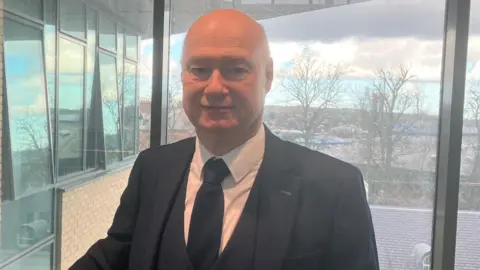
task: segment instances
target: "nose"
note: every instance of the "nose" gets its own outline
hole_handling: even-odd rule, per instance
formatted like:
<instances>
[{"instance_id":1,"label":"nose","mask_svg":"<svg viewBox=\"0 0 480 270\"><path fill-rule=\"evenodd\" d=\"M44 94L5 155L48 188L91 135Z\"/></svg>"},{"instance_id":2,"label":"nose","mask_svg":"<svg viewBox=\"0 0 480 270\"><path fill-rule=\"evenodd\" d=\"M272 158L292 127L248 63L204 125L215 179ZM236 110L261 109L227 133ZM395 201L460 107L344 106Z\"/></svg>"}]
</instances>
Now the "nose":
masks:
<instances>
[{"instance_id":1,"label":"nose","mask_svg":"<svg viewBox=\"0 0 480 270\"><path fill-rule=\"evenodd\" d=\"M225 94L225 88L223 82L223 78L220 71L218 69L214 69L209 79L208 84L205 90L206 93L215 94Z\"/></svg>"}]
</instances>

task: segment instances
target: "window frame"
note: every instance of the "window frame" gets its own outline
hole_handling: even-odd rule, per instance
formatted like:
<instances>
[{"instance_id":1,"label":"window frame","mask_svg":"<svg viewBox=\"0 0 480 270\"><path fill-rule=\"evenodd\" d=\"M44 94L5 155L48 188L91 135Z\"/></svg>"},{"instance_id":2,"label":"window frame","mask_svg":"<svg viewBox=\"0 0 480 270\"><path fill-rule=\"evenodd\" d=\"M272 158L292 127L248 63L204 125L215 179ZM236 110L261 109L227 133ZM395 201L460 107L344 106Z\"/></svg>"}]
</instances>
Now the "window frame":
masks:
<instances>
[{"instance_id":1,"label":"window frame","mask_svg":"<svg viewBox=\"0 0 480 270\"><path fill-rule=\"evenodd\" d=\"M2 120L4 121L2 124L2 134L7 135L2 137L6 141L2 141L2 145L4 149L2 152L2 181L2 187L3 195L2 200L16 200L42 191L55 184L55 176L54 172L55 165L53 164L54 160L53 144L51 121L51 115L50 106L48 98L47 74L46 69L44 25L34 22L5 10L4 13L4 18L23 25L27 27L30 27L41 32L41 50L42 54L41 61L43 68L43 89L46 100L46 109L47 133L50 157L50 176L53 182L33 191L18 196L15 187L15 181L13 173L13 156L10 136L11 132L9 115L10 113L8 103L8 93L7 78L5 68L3 70L3 96L2 105L4 105L2 112ZM6 51L4 49L2 53L4 61L5 59ZM5 48L5 37L2 44ZM5 61L2 65L5 66Z\"/></svg>"},{"instance_id":2,"label":"window frame","mask_svg":"<svg viewBox=\"0 0 480 270\"><path fill-rule=\"evenodd\" d=\"M85 39L73 36L60 29L60 10L61 0L53 0L55 5L54 26L55 41L53 45L55 49L55 77L54 81L55 89L53 105L49 98L50 89L48 89L46 59L45 28L47 24L46 9L46 1L42 1L43 16L41 21L30 17L26 14L7 8L3 10L5 19L10 19L20 24L33 28L41 33L41 62L43 66L43 91L46 98L46 117L48 124L47 134L48 138L50 159L49 172L52 178L52 183L27 193L16 196L14 186L10 131L9 111L5 68L3 69L2 128L2 160L1 165L2 171L1 202L15 201L47 191L53 192L52 234L0 263L0 268L9 266L47 246L52 244L52 270L59 264L59 251L57 247L60 243L57 236L60 232L61 203L59 194L64 191L84 185L94 180L132 168L138 154L138 143L135 144L134 154L127 157L121 156L120 161L105 167L105 152L103 136L104 132L102 121L95 121L91 124L95 130L96 150L96 168L88 168L85 151L87 146L86 128L87 114L86 104L87 92L87 69L89 12L94 12L96 17L94 76L92 84L92 110L101 110L101 90L99 86L99 52L105 52L114 57L116 62L118 57L117 53L99 46L99 25L101 16L107 16L115 23L116 29L121 26L125 32L134 28L117 21L106 9L84 0L81 0L85 9ZM58 130L59 90L59 43L61 38L83 46L84 58L83 101L84 129L82 171L58 177L58 142L55 138L58 134ZM137 116L139 107L138 90L139 78L137 77L135 89L135 110ZM139 57L135 60L128 59L129 62L135 65L137 72L135 76L139 75ZM117 91L119 102L124 93ZM119 109L119 118L124 109L122 105ZM139 133L139 127L135 126L135 134ZM2 50L2 55L5 59L6 50ZM137 51L139 55L139 43L137 43ZM124 51L123 61L127 61ZM114 39L117 44L117 31ZM120 136L124 129L119 129ZM123 148L123 142L120 138L120 143ZM56 117L52 120L52 113ZM134 138L138 141L138 135Z\"/></svg>"}]
</instances>

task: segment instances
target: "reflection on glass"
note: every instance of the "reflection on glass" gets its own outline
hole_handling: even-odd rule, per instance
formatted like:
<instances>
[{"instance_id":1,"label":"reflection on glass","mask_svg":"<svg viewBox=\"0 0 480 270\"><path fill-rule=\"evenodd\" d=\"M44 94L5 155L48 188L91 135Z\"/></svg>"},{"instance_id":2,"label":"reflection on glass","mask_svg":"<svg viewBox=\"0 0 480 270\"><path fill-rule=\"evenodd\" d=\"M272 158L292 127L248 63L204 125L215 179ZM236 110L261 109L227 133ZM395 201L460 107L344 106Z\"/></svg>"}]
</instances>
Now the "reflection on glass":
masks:
<instances>
[{"instance_id":1,"label":"reflection on glass","mask_svg":"<svg viewBox=\"0 0 480 270\"><path fill-rule=\"evenodd\" d=\"M102 104L103 119L104 137L106 156L107 165L115 162L121 160L120 142L120 124L119 103L117 85L116 62L116 58L100 52L99 62L100 66L100 84Z\"/></svg>"},{"instance_id":2,"label":"reflection on glass","mask_svg":"<svg viewBox=\"0 0 480 270\"><path fill-rule=\"evenodd\" d=\"M478 250L480 250L480 66L477 57L480 52L479 44L480 40L479 22L480 16L480 3L477 1L472 1L470 15L469 39L467 59L467 78L465 88L464 116L461 161L459 195L459 210L457 216L457 231L455 265L455 269L480 269L480 261L478 257Z\"/></svg>"},{"instance_id":3,"label":"reflection on glass","mask_svg":"<svg viewBox=\"0 0 480 270\"><path fill-rule=\"evenodd\" d=\"M87 143L86 156L87 168L97 168L97 157L98 149L96 132L95 127L95 121L98 120L95 114L92 106L95 90L96 88L94 84L96 64L96 45L97 23L97 12L94 10L89 8L87 12L88 20L87 44L86 81L86 106L85 106L87 113L86 125L87 129Z\"/></svg>"},{"instance_id":4,"label":"reflection on glass","mask_svg":"<svg viewBox=\"0 0 480 270\"><path fill-rule=\"evenodd\" d=\"M57 137L58 143L59 176L83 170L83 114L84 70L84 46L75 43L64 39L60 39L59 50L59 92L58 133Z\"/></svg>"},{"instance_id":5,"label":"reflection on glass","mask_svg":"<svg viewBox=\"0 0 480 270\"><path fill-rule=\"evenodd\" d=\"M7 10L24 15L26 15L34 19L43 20L43 15L42 0L4 0L4 6Z\"/></svg>"},{"instance_id":6,"label":"reflection on glass","mask_svg":"<svg viewBox=\"0 0 480 270\"><path fill-rule=\"evenodd\" d=\"M86 6L83 1L73 0L61 0L60 9L60 29L64 32L68 34L81 39L85 39L86 27Z\"/></svg>"},{"instance_id":7,"label":"reflection on glass","mask_svg":"<svg viewBox=\"0 0 480 270\"><path fill-rule=\"evenodd\" d=\"M52 270L51 264L53 265L52 261L53 253L53 243L39 250L34 253L29 255L2 269L5 270Z\"/></svg>"},{"instance_id":8,"label":"reflection on glass","mask_svg":"<svg viewBox=\"0 0 480 270\"><path fill-rule=\"evenodd\" d=\"M45 81L44 58L42 43L43 32L8 19L4 19L5 48L5 67L8 108L8 117L10 128L10 134L14 187L16 195L21 195L38 189L52 183L51 166L51 157L48 128Z\"/></svg>"},{"instance_id":9,"label":"reflection on glass","mask_svg":"<svg viewBox=\"0 0 480 270\"><path fill-rule=\"evenodd\" d=\"M100 23L99 27L100 35L99 43L101 47L114 51L115 51L116 47L116 26L115 22L102 13L100 17Z\"/></svg>"},{"instance_id":10,"label":"reflection on glass","mask_svg":"<svg viewBox=\"0 0 480 270\"><path fill-rule=\"evenodd\" d=\"M431 239L437 146L439 101L445 7L445 1L419 0L390 1L374 0L299 13L298 5L285 5L279 0L267 10L264 5L249 5L250 15L259 20L268 34L272 55L275 65L275 79L271 90L268 94L264 111L264 122L279 137L352 163L362 171L374 221L381 269L418 269L420 259L428 255ZM168 136L172 142L191 136L194 132L181 106L180 60L184 34L171 35L170 52ZM185 3L172 2L172 19L176 25L186 24L195 11L187 11ZM241 2L258 3L263 1L250 0ZM140 115L149 114L148 109L144 109ZM339 0L326 3L342 4ZM320 5L311 5L312 10ZM476 43L472 48L480 48Z\"/></svg>"},{"instance_id":11,"label":"reflection on glass","mask_svg":"<svg viewBox=\"0 0 480 270\"><path fill-rule=\"evenodd\" d=\"M54 192L51 190L45 192L37 193L21 199L13 201L4 201L1 205L1 226L0 253L0 263L13 256L39 242L53 234L53 200ZM23 270L28 268L19 268ZM41 265L46 265L42 263Z\"/></svg>"},{"instance_id":12,"label":"reflection on glass","mask_svg":"<svg viewBox=\"0 0 480 270\"><path fill-rule=\"evenodd\" d=\"M135 148L135 134L136 130L137 130L135 126L136 122L136 85L137 81L136 68L136 64L127 62L125 64L124 90L123 99L124 97L123 103L124 107L123 108L123 146L124 156L130 156L134 154Z\"/></svg>"},{"instance_id":13,"label":"reflection on glass","mask_svg":"<svg viewBox=\"0 0 480 270\"><path fill-rule=\"evenodd\" d=\"M118 85L118 91L119 97L122 97L123 87L124 81L123 83L124 71L124 32L122 28L118 26L117 41L117 73L118 77L117 81ZM120 109L122 106L122 102L123 102L122 98L119 100L120 104Z\"/></svg>"},{"instance_id":14,"label":"reflection on glass","mask_svg":"<svg viewBox=\"0 0 480 270\"><path fill-rule=\"evenodd\" d=\"M138 69L138 95L139 99L138 104L138 114L137 127L139 131L137 143L137 147L138 151L142 151L150 146L150 123L151 115L150 111L151 107L150 104L152 89L152 76L151 72L153 63L152 59L153 49L153 44L151 40L145 40L141 39L139 46L140 54ZM165 22L166 27L169 25Z\"/></svg>"},{"instance_id":15,"label":"reflection on glass","mask_svg":"<svg viewBox=\"0 0 480 270\"><path fill-rule=\"evenodd\" d=\"M126 37L126 57L133 60L137 60L138 56L138 41L137 36L127 34Z\"/></svg>"}]
</instances>

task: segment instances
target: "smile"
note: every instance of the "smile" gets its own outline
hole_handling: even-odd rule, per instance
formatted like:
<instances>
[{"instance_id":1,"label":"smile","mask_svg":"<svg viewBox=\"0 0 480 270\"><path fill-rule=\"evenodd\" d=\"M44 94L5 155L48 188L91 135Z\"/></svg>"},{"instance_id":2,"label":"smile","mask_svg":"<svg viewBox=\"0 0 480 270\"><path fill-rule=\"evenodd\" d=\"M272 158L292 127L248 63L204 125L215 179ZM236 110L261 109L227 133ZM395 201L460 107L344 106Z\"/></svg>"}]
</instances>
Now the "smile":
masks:
<instances>
[{"instance_id":1,"label":"smile","mask_svg":"<svg viewBox=\"0 0 480 270\"><path fill-rule=\"evenodd\" d=\"M210 110L230 110L235 108L231 106L205 106L201 105L202 108Z\"/></svg>"}]
</instances>

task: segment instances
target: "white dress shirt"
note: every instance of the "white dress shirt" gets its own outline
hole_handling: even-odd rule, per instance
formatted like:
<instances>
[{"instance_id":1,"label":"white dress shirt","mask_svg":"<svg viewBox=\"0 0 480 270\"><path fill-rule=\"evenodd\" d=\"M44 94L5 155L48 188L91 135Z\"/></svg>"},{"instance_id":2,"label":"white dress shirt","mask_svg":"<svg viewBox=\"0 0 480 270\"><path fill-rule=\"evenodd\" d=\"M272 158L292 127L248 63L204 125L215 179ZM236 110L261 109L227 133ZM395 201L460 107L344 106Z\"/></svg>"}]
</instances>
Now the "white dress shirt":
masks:
<instances>
[{"instance_id":1,"label":"white dress shirt","mask_svg":"<svg viewBox=\"0 0 480 270\"><path fill-rule=\"evenodd\" d=\"M218 157L224 159L231 173L222 183L224 194L224 212L222 236L220 251L223 251L235 228L241 215L261 164L263 160L265 144L265 132L263 124L258 133L247 142L222 156ZM185 241L188 243L188 235L191 217L196 195L202 183L203 179L202 170L204 165L210 158L214 157L199 141L197 136L195 153L192 160L188 177L185 205L184 222Z\"/></svg>"}]
</instances>

